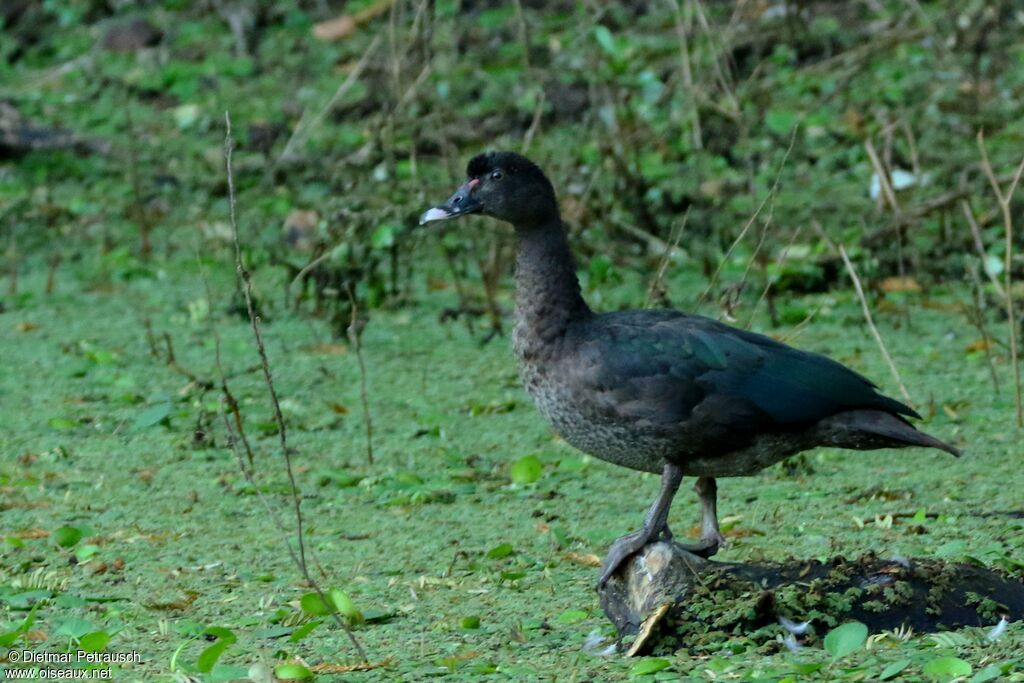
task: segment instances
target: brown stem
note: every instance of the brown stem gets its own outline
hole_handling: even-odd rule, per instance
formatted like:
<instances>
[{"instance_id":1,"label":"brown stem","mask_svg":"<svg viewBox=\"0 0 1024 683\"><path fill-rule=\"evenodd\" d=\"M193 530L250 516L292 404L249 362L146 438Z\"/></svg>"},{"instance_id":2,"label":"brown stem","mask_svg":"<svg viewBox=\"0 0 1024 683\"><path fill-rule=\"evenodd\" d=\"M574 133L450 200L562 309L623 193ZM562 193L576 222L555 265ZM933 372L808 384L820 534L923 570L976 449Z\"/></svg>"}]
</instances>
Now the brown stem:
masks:
<instances>
[{"instance_id":1,"label":"brown stem","mask_svg":"<svg viewBox=\"0 0 1024 683\"><path fill-rule=\"evenodd\" d=\"M243 263L236 214L236 201L232 167L232 157L234 143L231 132L230 114L225 110L226 131L224 145L225 165L229 197L229 215L235 254L235 267L241 283L249 317L267 388L273 406L275 419L278 429L280 448L285 464L290 487L296 526L297 553L288 542L289 552L307 582L319 596L322 604L328 608L338 626L346 633L362 660L367 661L365 651L352 630L341 618L332 602L328 599L310 573L306 556L303 519L301 507L302 497L295 476L291 450L287 443L287 432L273 380L260 328L260 319L256 314L253 302L251 275ZM225 424L231 435L229 423L225 415ZM247 471L243 466L243 474Z\"/></svg>"}]
</instances>

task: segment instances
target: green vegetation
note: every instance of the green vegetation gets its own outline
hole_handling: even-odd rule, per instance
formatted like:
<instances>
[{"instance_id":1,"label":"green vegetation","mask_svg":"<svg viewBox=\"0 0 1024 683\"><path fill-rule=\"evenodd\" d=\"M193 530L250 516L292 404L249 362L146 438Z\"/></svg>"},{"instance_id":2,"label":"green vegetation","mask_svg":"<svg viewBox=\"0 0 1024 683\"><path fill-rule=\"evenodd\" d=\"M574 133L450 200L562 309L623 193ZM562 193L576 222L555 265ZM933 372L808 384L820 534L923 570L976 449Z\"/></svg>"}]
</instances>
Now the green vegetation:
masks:
<instances>
[{"instance_id":1,"label":"green vegetation","mask_svg":"<svg viewBox=\"0 0 1024 683\"><path fill-rule=\"evenodd\" d=\"M895 395L899 390L869 333L842 262L823 237L845 246L865 284L873 318L929 431L966 449L959 462L939 453L816 451L751 478L722 481L719 503L730 560L854 557L866 551L979 563L1022 574L1021 431L1015 427L1003 216L982 170L975 135L982 129L993 169L1006 187L1024 150L1024 19L1014 2L732 3L427 3L399 0L340 40L320 41L311 32L333 3L212 4L74 2L12 2L0 15L0 225L6 273L0 305L0 646L11 651L139 653L142 662L116 665L115 680L417 680L429 678L516 680L1024 680L1020 623L989 641L999 610L980 628L937 634L864 634L848 623L790 653L781 626L763 634L708 632L689 649L638 660L596 656L586 636L611 633L594 595L595 557L642 516L658 481L583 456L552 435L519 387L509 342L511 231L480 218L431 231L414 228L416 216L459 183L466 158L483 148L528 148L557 181L589 301L601 310L663 302L738 321L851 364ZM295 537L290 484L235 268L223 156L225 110L232 116L239 228L302 499L310 572L324 594L307 585L286 549ZM217 347L255 456L251 482L228 447ZM140 49L110 51L110 30L142 16L161 34ZM359 361L348 327L358 332L373 427L374 463L368 463ZM696 499L683 493L672 515L677 534L696 533ZM363 667L332 610L363 644L371 666ZM889 200L870 157L868 142L895 188ZM1020 190L1013 247L1024 254ZM1019 307L1024 260L1010 263ZM978 223L979 254L963 207ZM348 2L352 14L375 3Z\"/></svg>"}]
</instances>

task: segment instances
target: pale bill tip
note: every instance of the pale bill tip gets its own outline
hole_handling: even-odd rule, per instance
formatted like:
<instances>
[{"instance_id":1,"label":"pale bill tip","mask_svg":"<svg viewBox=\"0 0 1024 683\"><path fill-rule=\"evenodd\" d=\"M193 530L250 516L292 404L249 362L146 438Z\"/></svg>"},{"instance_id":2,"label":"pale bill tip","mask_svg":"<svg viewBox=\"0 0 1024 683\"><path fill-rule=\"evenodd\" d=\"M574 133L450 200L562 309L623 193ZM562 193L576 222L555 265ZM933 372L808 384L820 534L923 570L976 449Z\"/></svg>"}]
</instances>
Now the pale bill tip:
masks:
<instances>
[{"instance_id":1,"label":"pale bill tip","mask_svg":"<svg viewBox=\"0 0 1024 683\"><path fill-rule=\"evenodd\" d=\"M419 223L422 225L429 222L447 219L452 217L451 213L441 208L435 207L428 210L421 215Z\"/></svg>"}]
</instances>

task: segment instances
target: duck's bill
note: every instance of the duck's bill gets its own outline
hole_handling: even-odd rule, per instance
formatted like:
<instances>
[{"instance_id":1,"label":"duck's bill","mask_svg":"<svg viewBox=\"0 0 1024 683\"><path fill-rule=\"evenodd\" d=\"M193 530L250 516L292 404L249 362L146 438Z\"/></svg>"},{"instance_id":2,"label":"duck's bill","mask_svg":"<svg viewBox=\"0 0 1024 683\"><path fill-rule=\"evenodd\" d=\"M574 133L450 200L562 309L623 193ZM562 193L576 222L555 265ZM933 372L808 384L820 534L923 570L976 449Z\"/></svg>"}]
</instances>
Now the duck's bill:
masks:
<instances>
[{"instance_id":1,"label":"duck's bill","mask_svg":"<svg viewBox=\"0 0 1024 683\"><path fill-rule=\"evenodd\" d=\"M473 188L470 183L466 183L456 191L456 193L443 204L429 209L420 216L419 224L422 225L427 223L451 219L463 215L478 212L482 207L482 203L475 199L472 195Z\"/></svg>"}]
</instances>

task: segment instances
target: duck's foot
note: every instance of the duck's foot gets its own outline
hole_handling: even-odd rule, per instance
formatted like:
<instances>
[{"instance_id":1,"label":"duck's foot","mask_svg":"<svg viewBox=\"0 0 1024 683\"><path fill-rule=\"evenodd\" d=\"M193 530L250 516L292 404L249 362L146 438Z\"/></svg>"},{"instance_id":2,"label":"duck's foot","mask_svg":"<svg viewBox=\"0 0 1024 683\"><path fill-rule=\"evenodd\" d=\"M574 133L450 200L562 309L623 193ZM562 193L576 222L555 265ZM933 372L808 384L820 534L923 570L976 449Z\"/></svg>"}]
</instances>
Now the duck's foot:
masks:
<instances>
[{"instance_id":1,"label":"duck's foot","mask_svg":"<svg viewBox=\"0 0 1024 683\"><path fill-rule=\"evenodd\" d=\"M697 543L691 544L677 544L679 548L698 556L706 559L711 557L717 553L720 548L727 546L727 541L716 528L713 535L702 537Z\"/></svg>"},{"instance_id":2,"label":"duck's foot","mask_svg":"<svg viewBox=\"0 0 1024 683\"><path fill-rule=\"evenodd\" d=\"M700 500L701 514L701 539L695 544L679 544L682 549L706 559L716 554L719 549L727 545L727 541L721 533L717 517L717 485L714 478L702 477L696 481L695 488Z\"/></svg>"},{"instance_id":3,"label":"duck's foot","mask_svg":"<svg viewBox=\"0 0 1024 683\"><path fill-rule=\"evenodd\" d=\"M639 530L617 539L613 544L604 562L598 584L599 589L604 587L610 578L629 557L639 551L647 544L660 538L671 540L672 534L668 527L667 520L672 500L680 484L682 473L679 467L667 462L663 472L660 494L648 512L643 527Z\"/></svg>"},{"instance_id":4,"label":"duck's foot","mask_svg":"<svg viewBox=\"0 0 1024 683\"><path fill-rule=\"evenodd\" d=\"M645 529L640 529L616 540L612 545L607 556L604 561L598 584L599 589L604 587L610 578L629 557L643 549L648 543L657 538L657 534L649 532Z\"/></svg>"}]
</instances>

